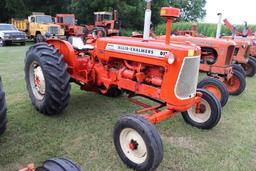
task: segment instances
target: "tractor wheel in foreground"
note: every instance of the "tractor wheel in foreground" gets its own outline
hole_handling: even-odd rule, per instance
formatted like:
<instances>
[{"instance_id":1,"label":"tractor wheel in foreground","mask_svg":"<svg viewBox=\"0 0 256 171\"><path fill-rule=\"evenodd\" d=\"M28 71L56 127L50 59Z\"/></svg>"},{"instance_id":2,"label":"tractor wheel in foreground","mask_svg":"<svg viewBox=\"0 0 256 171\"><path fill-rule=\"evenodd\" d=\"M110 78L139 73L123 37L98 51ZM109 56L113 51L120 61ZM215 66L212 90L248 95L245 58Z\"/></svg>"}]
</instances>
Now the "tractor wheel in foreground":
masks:
<instances>
[{"instance_id":1,"label":"tractor wheel in foreground","mask_svg":"<svg viewBox=\"0 0 256 171\"><path fill-rule=\"evenodd\" d=\"M71 160L64 158L54 158L46 160L43 164L43 166L36 168L35 171L82 171L79 166L78 166Z\"/></svg>"},{"instance_id":2,"label":"tractor wheel in foreground","mask_svg":"<svg viewBox=\"0 0 256 171\"><path fill-rule=\"evenodd\" d=\"M120 119L116 124L114 128L113 138L114 140L114 144L118 154L124 163L129 167L135 170L144 171L152 171L156 169L162 161L163 157L163 147L161 139L159 134L154 125L148 121L148 120L141 116L135 115L130 115Z\"/></svg>"},{"instance_id":3,"label":"tractor wheel in foreground","mask_svg":"<svg viewBox=\"0 0 256 171\"><path fill-rule=\"evenodd\" d=\"M244 69L246 73L246 76L251 77L253 77L256 73L256 65L255 61L251 58L249 58L248 63L244 64L242 64L242 66Z\"/></svg>"},{"instance_id":4,"label":"tractor wheel in foreground","mask_svg":"<svg viewBox=\"0 0 256 171\"><path fill-rule=\"evenodd\" d=\"M224 107L226 104L229 98L229 93L224 83L217 79L213 78L206 78L198 83L198 88L202 88L207 90L214 94L216 98L220 101L222 107Z\"/></svg>"},{"instance_id":5,"label":"tractor wheel in foreground","mask_svg":"<svg viewBox=\"0 0 256 171\"><path fill-rule=\"evenodd\" d=\"M28 92L31 99L32 103L38 111L44 114L48 115L52 115L60 113L65 109L68 104L70 96L70 77L67 71L67 64L64 62L63 57L58 51L59 50L52 48L54 47L45 43L39 43L31 46L27 53L25 60L25 78Z\"/></svg>"},{"instance_id":6,"label":"tractor wheel in foreground","mask_svg":"<svg viewBox=\"0 0 256 171\"><path fill-rule=\"evenodd\" d=\"M238 71L245 77L246 77L246 73L244 69L241 65L237 64L232 64L232 66L233 70L237 70Z\"/></svg>"},{"instance_id":7,"label":"tractor wheel in foreground","mask_svg":"<svg viewBox=\"0 0 256 171\"><path fill-rule=\"evenodd\" d=\"M7 125L7 109L6 105L5 94L2 88L1 76L0 79L0 135L1 135L5 132Z\"/></svg>"},{"instance_id":8,"label":"tractor wheel in foreground","mask_svg":"<svg viewBox=\"0 0 256 171\"><path fill-rule=\"evenodd\" d=\"M217 125L221 117L221 105L220 103L214 95L210 92L206 90L202 89L198 89L197 91L201 93L202 93L201 102L200 100L200 105L198 105L199 109L197 109L197 105L196 104L186 112L182 112L182 115L185 121L195 127L202 129L210 129Z\"/></svg>"},{"instance_id":9,"label":"tractor wheel in foreground","mask_svg":"<svg viewBox=\"0 0 256 171\"><path fill-rule=\"evenodd\" d=\"M246 86L246 80L244 76L239 72L235 70L233 71L233 75L229 80L225 80L224 83L226 86L228 90L230 95L237 96L239 95L245 90Z\"/></svg>"}]
</instances>

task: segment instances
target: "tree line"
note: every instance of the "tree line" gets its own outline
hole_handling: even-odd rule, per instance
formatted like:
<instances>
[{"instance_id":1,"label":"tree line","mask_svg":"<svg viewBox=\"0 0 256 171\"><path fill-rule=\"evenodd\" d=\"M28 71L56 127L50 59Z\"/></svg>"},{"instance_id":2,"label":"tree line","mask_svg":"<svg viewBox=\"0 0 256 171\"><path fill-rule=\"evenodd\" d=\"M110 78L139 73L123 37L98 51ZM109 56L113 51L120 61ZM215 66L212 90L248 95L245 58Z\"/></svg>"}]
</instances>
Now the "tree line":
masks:
<instances>
[{"instance_id":1,"label":"tree line","mask_svg":"<svg viewBox=\"0 0 256 171\"><path fill-rule=\"evenodd\" d=\"M117 9L119 13L120 19L122 22L122 27L126 28L142 30L144 17L145 0L0 0L0 22L8 22L12 18L26 18L33 12L44 12L47 14L54 16L58 13L74 13L80 24L92 24L94 20L93 12L98 11L112 11L113 9ZM206 0L153 0L153 4L152 9L153 10L152 21L155 26L165 21L159 16L160 7L167 6L177 7L181 9L181 17L177 20L182 21L197 21L203 18L206 14L204 8L206 4Z\"/></svg>"}]
</instances>

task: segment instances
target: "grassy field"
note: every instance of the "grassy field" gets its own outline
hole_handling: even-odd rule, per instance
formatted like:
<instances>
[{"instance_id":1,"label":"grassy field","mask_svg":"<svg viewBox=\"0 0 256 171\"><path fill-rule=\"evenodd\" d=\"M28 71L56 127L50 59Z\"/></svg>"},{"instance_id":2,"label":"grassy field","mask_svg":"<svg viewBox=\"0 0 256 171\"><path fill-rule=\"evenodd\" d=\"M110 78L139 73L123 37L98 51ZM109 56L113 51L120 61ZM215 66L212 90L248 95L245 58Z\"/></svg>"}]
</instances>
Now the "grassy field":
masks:
<instances>
[{"instance_id":1,"label":"grassy field","mask_svg":"<svg viewBox=\"0 0 256 171\"><path fill-rule=\"evenodd\" d=\"M68 107L63 114L53 117L47 117L40 114L34 109L28 96L25 86L23 69L25 53L28 47L15 46L0 48L0 75L2 76L5 89L7 96L9 123L7 132L0 139L0 171L14 171L31 162L39 164L49 157L62 156L67 156L81 165L83 169L87 171L118 170L128 170L117 156L112 141L112 128L118 118L134 111L137 108L132 104L128 102L125 96L114 99L95 94L80 91L78 86L72 85L71 99ZM191 127L184 122L180 114L175 115L174 117L156 126L162 137L164 145L164 159L158 170L161 171L169 170L190 171L207 170L234 171L251 171L256 170L256 135L254 131L256 130L256 78L247 78L247 90L239 97L231 97L229 102L223 110L222 118L218 126L209 131L204 131Z\"/></svg>"}]
</instances>

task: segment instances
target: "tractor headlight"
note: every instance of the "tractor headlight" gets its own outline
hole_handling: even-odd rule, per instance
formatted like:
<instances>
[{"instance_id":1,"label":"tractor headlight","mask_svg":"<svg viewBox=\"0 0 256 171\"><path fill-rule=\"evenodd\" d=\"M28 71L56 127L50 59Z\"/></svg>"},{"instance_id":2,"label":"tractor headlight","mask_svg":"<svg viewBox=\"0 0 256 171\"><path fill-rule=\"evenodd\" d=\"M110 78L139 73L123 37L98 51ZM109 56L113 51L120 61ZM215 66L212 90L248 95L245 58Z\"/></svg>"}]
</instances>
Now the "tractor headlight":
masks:
<instances>
[{"instance_id":1,"label":"tractor headlight","mask_svg":"<svg viewBox=\"0 0 256 171\"><path fill-rule=\"evenodd\" d=\"M168 55L168 64L173 64L175 61L175 57L173 53L166 54Z\"/></svg>"}]
</instances>

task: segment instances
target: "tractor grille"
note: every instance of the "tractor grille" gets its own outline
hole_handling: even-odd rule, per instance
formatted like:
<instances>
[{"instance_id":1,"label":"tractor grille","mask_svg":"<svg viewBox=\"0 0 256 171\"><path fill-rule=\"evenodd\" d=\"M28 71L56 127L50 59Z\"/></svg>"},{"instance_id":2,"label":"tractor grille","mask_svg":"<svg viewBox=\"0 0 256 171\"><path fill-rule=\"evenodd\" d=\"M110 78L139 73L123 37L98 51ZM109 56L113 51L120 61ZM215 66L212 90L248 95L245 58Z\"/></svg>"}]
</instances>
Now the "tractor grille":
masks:
<instances>
[{"instance_id":1,"label":"tractor grille","mask_svg":"<svg viewBox=\"0 0 256 171\"><path fill-rule=\"evenodd\" d=\"M175 91L176 96L180 99L187 99L191 98L195 96L197 87L199 72L200 61L200 57L199 56L197 57L187 57L184 59L182 67L176 84Z\"/></svg>"},{"instance_id":2,"label":"tractor grille","mask_svg":"<svg viewBox=\"0 0 256 171\"><path fill-rule=\"evenodd\" d=\"M51 34L58 35L59 31L59 28L55 26L50 26L48 30L49 33Z\"/></svg>"}]
</instances>

